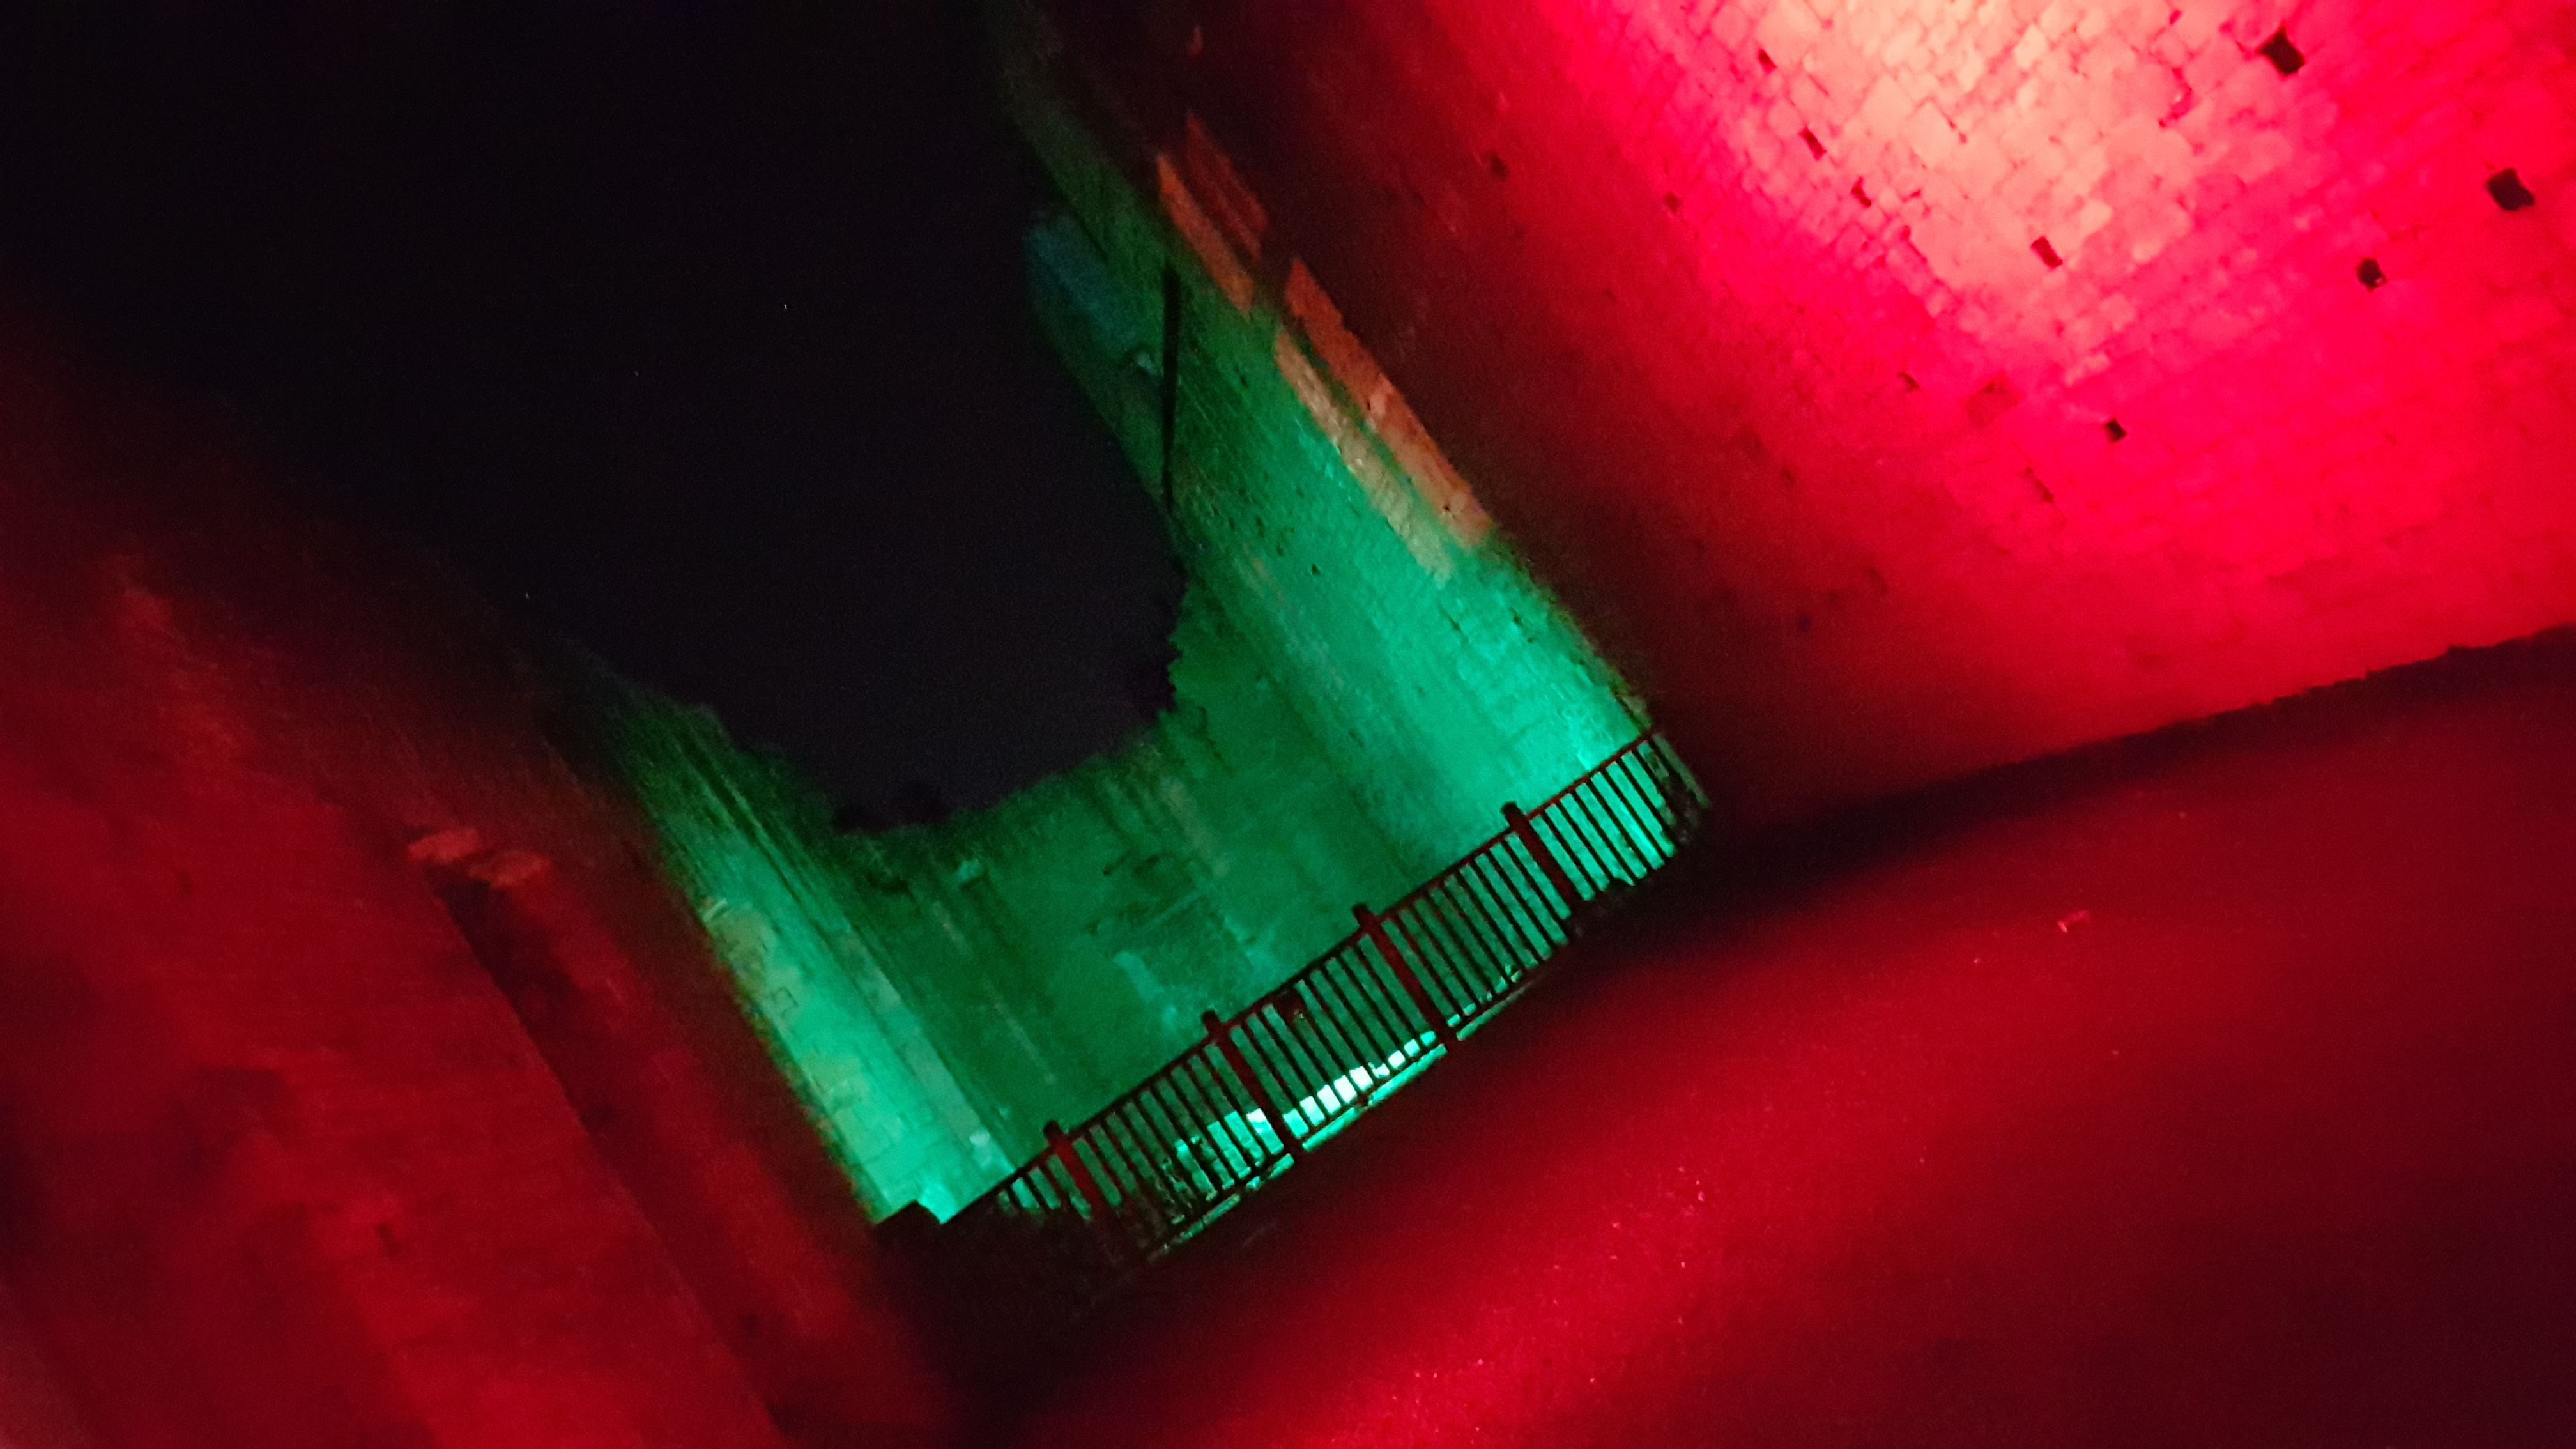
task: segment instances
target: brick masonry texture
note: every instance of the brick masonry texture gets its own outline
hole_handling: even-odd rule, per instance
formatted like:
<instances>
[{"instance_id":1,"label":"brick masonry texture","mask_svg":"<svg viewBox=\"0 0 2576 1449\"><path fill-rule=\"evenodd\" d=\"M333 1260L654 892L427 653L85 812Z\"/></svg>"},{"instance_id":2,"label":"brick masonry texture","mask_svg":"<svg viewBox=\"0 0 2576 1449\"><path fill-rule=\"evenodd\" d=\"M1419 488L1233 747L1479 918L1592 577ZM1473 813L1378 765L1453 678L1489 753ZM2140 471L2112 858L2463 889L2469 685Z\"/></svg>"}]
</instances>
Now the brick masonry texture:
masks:
<instances>
[{"instance_id":1,"label":"brick masonry texture","mask_svg":"<svg viewBox=\"0 0 2576 1449\"><path fill-rule=\"evenodd\" d=\"M1196 111L1472 483L1749 820L1775 819L2079 743L2211 713L2576 617L2576 10L2539 0L2446 4L1811 0L1718 4L1408 2L1208 8L1197 25L1068 20L1143 115Z\"/></svg>"},{"instance_id":2,"label":"brick masonry texture","mask_svg":"<svg viewBox=\"0 0 2576 1449\"><path fill-rule=\"evenodd\" d=\"M1040 322L1157 499L1190 580L1173 636L1172 705L1142 737L988 808L936 824L841 834L814 789L732 742L711 716L603 678L611 746L787 1067L878 1213L916 1203L945 1218L1043 1150L1045 1122L1080 1123L1205 1037L1201 1013L1240 1011L1352 931L1354 903L1386 904L1499 830L1504 801L1536 804L1634 738L1638 725L1614 675L1493 533L1476 501L1313 277L1263 247L1266 213L1211 138L1183 127L1176 153L1119 158L1074 110L1047 34L1031 29L1003 44L1011 109L1067 202L1029 234L1030 281Z\"/></svg>"},{"instance_id":3,"label":"brick masonry texture","mask_svg":"<svg viewBox=\"0 0 2576 1449\"><path fill-rule=\"evenodd\" d=\"M494 624L419 563L284 507L255 456L204 418L73 371L33 328L0 317L0 988L0 1280L7 1282L1 1426L70 1404L98 1447L766 1445L788 1425L909 1433L936 1425L941 1404L873 1280L848 1195L732 1002L702 934L651 864L644 827L580 777L549 741L542 702ZM482 896L443 902L427 843L471 841L455 862Z\"/></svg>"}]
</instances>

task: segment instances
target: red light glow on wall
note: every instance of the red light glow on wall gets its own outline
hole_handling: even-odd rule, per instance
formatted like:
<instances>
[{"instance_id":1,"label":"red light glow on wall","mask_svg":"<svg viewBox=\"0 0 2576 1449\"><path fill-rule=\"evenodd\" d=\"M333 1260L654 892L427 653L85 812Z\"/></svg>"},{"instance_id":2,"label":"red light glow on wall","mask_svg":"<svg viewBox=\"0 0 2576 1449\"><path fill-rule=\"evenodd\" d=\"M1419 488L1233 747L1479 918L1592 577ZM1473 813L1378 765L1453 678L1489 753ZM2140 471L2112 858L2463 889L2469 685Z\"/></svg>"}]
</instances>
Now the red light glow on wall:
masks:
<instances>
[{"instance_id":1,"label":"red light glow on wall","mask_svg":"<svg viewBox=\"0 0 2576 1449\"><path fill-rule=\"evenodd\" d=\"M2237 705L2576 617L2576 362L2575 40L2559 7L2505 0L2447 6L1809 3L1494 6L1442 1L1247 11L1204 34L1192 91L1265 193L1301 197L1307 258L1480 491L1656 695L1659 708L1751 815L1768 818Z\"/></svg>"}]
</instances>

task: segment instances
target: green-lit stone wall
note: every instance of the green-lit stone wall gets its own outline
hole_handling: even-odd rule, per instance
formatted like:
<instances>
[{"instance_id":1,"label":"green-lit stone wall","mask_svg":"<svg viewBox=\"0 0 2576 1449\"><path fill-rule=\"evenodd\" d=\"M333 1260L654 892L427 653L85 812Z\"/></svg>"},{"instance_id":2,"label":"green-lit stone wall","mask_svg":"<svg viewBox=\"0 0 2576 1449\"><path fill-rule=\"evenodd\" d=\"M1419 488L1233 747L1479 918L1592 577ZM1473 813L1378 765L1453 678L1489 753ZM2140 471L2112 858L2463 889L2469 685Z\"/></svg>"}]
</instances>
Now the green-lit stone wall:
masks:
<instances>
[{"instance_id":1,"label":"green-lit stone wall","mask_svg":"<svg viewBox=\"0 0 2576 1449\"><path fill-rule=\"evenodd\" d=\"M817 797L782 768L734 749L710 717L619 685L610 738L753 1008L875 1212L919 1200L944 1217L1038 1150L1042 1122L1084 1118L1195 1040L1201 1010L1234 1011L1346 934L1353 902L1385 903L1498 829L1500 804L1547 796L1633 737L1640 725L1615 677L1489 526L1300 270L1287 290L1255 287L1169 161L1159 195L1141 194L1067 107L1042 22L1006 8L1005 81L1014 112L1067 202L1029 235L1031 290L1042 323L1164 507L1190 582L1176 634L1175 707L1138 743L950 823L836 836ZM1176 279L1178 352L1166 355L1167 274ZM1177 382L1166 479L1167 376Z\"/></svg>"},{"instance_id":2,"label":"green-lit stone wall","mask_svg":"<svg viewBox=\"0 0 2576 1449\"><path fill-rule=\"evenodd\" d=\"M973 1185L1008 1173L1013 1148L997 1140L976 1100L914 1009L880 924L850 888L822 797L784 765L737 750L711 712L686 708L593 666L584 682L612 756L661 837L667 867L683 888L737 982L749 1013L871 1212L880 1216L916 1199L943 1215L971 1198Z\"/></svg>"}]
</instances>

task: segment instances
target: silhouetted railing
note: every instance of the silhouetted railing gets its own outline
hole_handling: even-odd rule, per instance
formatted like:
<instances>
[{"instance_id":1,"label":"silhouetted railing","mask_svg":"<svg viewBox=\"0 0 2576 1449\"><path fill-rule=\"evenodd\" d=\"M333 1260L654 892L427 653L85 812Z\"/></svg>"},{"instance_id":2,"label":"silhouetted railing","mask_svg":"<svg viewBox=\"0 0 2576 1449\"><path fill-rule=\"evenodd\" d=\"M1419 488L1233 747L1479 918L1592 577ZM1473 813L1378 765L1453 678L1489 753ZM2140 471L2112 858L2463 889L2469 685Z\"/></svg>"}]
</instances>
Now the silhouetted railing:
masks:
<instances>
[{"instance_id":1,"label":"silhouetted railing","mask_svg":"<svg viewBox=\"0 0 2576 1449\"><path fill-rule=\"evenodd\" d=\"M1704 817L1707 799L1660 732L1649 732L1531 811L1503 806L1504 829L1380 914L1358 905L1355 931L1273 991L1231 1018L1205 1013L1207 1038L1070 1132L1047 1123L1048 1150L949 1221L942 1238L990 1289L1084 1302L1186 1239L1401 1083L1521 987L1594 910L1669 860Z\"/></svg>"}]
</instances>

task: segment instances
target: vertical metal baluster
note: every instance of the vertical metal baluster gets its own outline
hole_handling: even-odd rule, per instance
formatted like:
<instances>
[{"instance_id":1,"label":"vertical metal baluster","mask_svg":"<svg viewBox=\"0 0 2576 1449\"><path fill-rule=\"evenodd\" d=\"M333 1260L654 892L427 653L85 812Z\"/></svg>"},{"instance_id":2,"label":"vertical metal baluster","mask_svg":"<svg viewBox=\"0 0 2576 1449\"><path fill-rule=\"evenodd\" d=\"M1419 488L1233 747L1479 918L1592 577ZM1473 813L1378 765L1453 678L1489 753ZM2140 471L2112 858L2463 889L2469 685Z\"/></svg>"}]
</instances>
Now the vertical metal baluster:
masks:
<instances>
[{"instance_id":1,"label":"vertical metal baluster","mask_svg":"<svg viewBox=\"0 0 2576 1449\"><path fill-rule=\"evenodd\" d=\"M1621 871L1633 881L1652 869L1652 861L1637 844L1635 835L1624 818L1612 806L1606 784L1597 778L1587 783L1580 793L1585 814L1612 853Z\"/></svg>"},{"instance_id":2,"label":"vertical metal baluster","mask_svg":"<svg viewBox=\"0 0 2576 1449\"><path fill-rule=\"evenodd\" d=\"M1286 1030L1284 1018L1270 998L1237 1017L1228 1029L1233 1035L1237 1054L1266 1097L1261 1110L1270 1117L1285 1149L1294 1141L1302 1149L1301 1130L1289 1121L1297 1095L1297 1082L1305 1069Z\"/></svg>"},{"instance_id":3,"label":"vertical metal baluster","mask_svg":"<svg viewBox=\"0 0 2576 1449\"><path fill-rule=\"evenodd\" d=\"M1231 1191L1231 1165L1224 1160L1235 1153L1234 1134L1226 1131L1226 1102L1223 1097L1212 1101L1189 1072L1196 1052L1189 1052L1164 1069L1164 1082L1172 1088L1172 1106L1190 1126L1182 1140L1190 1143L1190 1153L1208 1152L1208 1191L1219 1199Z\"/></svg>"},{"instance_id":4,"label":"vertical metal baluster","mask_svg":"<svg viewBox=\"0 0 2576 1449\"><path fill-rule=\"evenodd\" d=\"M1219 1156L1211 1167L1219 1197L1231 1194L1241 1182L1249 1179L1269 1153L1259 1134L1247 1121L1254 1104L1238 1098L1222 1065L1204 1045L1185 1056L1174 1076L1175 1085L1188 1087L1196 1099L1209 1103L1205 1133L1206 1145Z\"/></svg>"},{"instance_id":5,"label":"vertical metal baluster","mask_svg":"<svg viewBox=\"0 0 2576 1449\"><path fill-rule=\"evenodd\" d=\"M1535 865L1512 853L1497 859L1497 885L1512 918L1534 943L1535 959L1545 959L1568 937L1568 926L1561 899L1545 879L1533 879Z\"/></svg>"},{"instance_id":6,"label":"vertical metal baluster","mask_svg":"<svg viewBox=\"0 0 2576 1449\"><path fill-rule=\"evenodd\" d=\"M1533 826L1529 817L1516 803L1506 802L1502 809L1508 830L1530 857L1562 903L1565 917L1570 917L1578 911L1583 901L1564 868Z\"/></svg>"},{"instance_id":7,"label":"vertical metal baluster","mask_svg":"<svg viewBox=\"0 0 2576 1449\"><path fill-rule=\"evenodd\" d=\"M1501 908L1494 889L1493 874L1500 866L1500 858L1509 850L1507 845L1480 858L1463 878L1464 892L1473 907L1482 930L1496 943L1504 970L1510 979L1516 979L1525 972L1530 960L1530 944L1524 929Z\"/></svg>"},{"instance_id":8,"label":"vertical metal baluster","mask_svg":"<svg viewBox=\"0 0 2576 1449\"><path fill-rule=\"evenodd\" d=\"M1467 993L1466 1014L1478 1013L1494 998L1496 974L1490 963L1491 951L1474 929L1456 899L1456 874L1444 877L1425 897L1426 904L1438 906L1436 920L1441 935L1450 943L1453 971Z\"/></svg>"},{"instance_id":9,"label":"vertical metal baluster","mask_svg":"<svg viewBox=\"0 0 2576 1449\"><path fill-rule=\"evenodd\" d=\"M1158 1074L1150 1088L1136 1094L1136 1101L1128 1105L1128 1132L1154 1147L1154 1165L1159 1165L1176 1201L1188 1201L1188 1211L1193 1220L1206 1208L1206 1192L1198 1186L1198 1163L1181 1133L1172 1131L1171 1082Z\"/></svg>"},{"instance_id":10,"label":"vertical metal baluster","mask_svg":"<svg viewBox=\"0 0 2576 1449\"><path fill-rule=\"evenodd\" d=\"M1567 818L1581 831L1605 870L1607 881L1612 884L1624 883L1628 877L1628 862L1599 815L1593 793L1593 781L1586 780L1566 797Z\"/></svg>"},{"instance_id":11,"label":"vertical metal baluster","mask_svg":"<svg viewBox=\"0 0 2576 1449\"><path fill-rule=\"evenodd\" d=\"M1641 750L1635 757L1628 773L1634 793L1645 805L1668 846L1677 846L1682 834L1679 813L1670 782L1666 777L1654 752Z\"/></svg>"},{"instance_id":12,"label":"vertical metal baluster","mask_svg":"<svg viewBox=\"0 0 2576 1449\"><path fill-rule=\"evenodd\" d=\"M1098 1171L1105 1173L1116 1192L1118 1215L1132 1230L1140 1227L1139 1219L1149 1214L1157 1218L1165 1217L1157 1194L1152 1191L1151 1163L1140 1164L1130 1152L1113 1114L1108 1114L1087 1125L1076 1138L1077 1145L1088 1144L1098 1162Z\"/></svg>"},{"instance_id":13,"label":"vertical metal baluster","mask_svg":"<svg viewBox=\"0 0 2576 1449\"><path fill-rule=\"evenodd\" d=\"M1303 1009L1301 1014L1313 1039L1299 1033L1295 1020L1273 1006L1269 1063L1281 1086L1299 1100L1312 1096L1322 1083L1339 1074L1323 1049L1329 1033L1341 1030L1330 1019L1331 1005L1318 987L1324 973L1308 972L1294 989Z\"/></svg>"},{"instance_id":14,"label":"vertical metal baluster","mask_svg":"<svg viewBox=\"0 0 2576 1449\"><path fill-rule=\"evenodd\" d=\"M1373 1078L1389 1055L1402 1053L1415 1034L1380 987L1379 979L1366 953L1354 944L1335 956L1343 968L1335 986L1349 994L1353 1003L1351 1016L1362 1032L1378 1039L1362 1042L1363 1052L1355 1065L1368 1069Z\"/></svg>"},{"instance_id":15,"label":"vertical metal baluster","mask_svg":"<svg viewBox=\"0 0 2576 1449\"><path fill-rule=\"evenodd\" d=\"M1380 1042L1390 1031L1372 993L1350 977L1356 969L1349 956L1337 953L1312 980L1317 1004L1329 1008L1318 1017L1318 1036L1327 1037L1339 1060L1326 1060L1316 1089L1328 1115L1338 1118L1346 1108L1339 1100L1325 1100L1322 1094L1330 1087L1337 1098L1342 1078L1355 1071L1360 1073L1362 1101L1375 1085L1377 1072L1382 1070L1387 1049Z\"/></svg>"},{"instance_id":16,"label":"vertical metal baluster","mask_svg":"<svg viewBox=\"0 0 2576 1449\"><path fill-rule=\"evenodd\" d=\"M1206 1190L1202 1192L1183 1159L1184 1153L1196 1154L1187 1146L1192 1135L1189 1126L1175 1109L1171 1079L1172 1069L1167 1068L1146 1091L1140 1093L1135 1102L1138 1130L1153 1135L1165 1148L1157 1157L1170 1163L1170 1175L1177 1191L1186 1186L1193 1199L1202 1199L1216 1188L1212 1176Z\"/></svg>"},{"instance_id":17,"label":"vertical metal baluster","mask_svg":"<svg viewBox=\"0 0 2576 1449\"><path fill-rule=\"evenodd\" d=\"M1594 895L1615 883L1616 877L1608 868L1575 817L1571 794L1559 798L1543 817L1544 833L1552 837L1551 843L1563 851L1566 859L1583 873Z\"/></svg>"},{"instance_id":18,"label":"vertical metal baluster","mask_svg":"<svg viewBox=\"0 0 2576 1449\"><path fill-rule=\"evenodd\" d=\"M1631 772L1624 768L1603 777L1603 792L1650 872L1670 857L1670 846L1654 813L1640 804Z\"/></svg>"},{"instance_id":19,"label":"vertical metal baluster","mask_svg":"<svg viewBox=\"0 0 2576 1449\"><path fill-rule=\"evenodd\" d=\"M1293 1161L1303 1163L1305 1149L1295 1129L1278 1106L1233 1038L1232 1030L1212 1009L1203 1013L1203 1027L1252 1100L1271 1123Z\"/></svg>"},{"instance_id":20,"label":"vertical metal baluster","mask_svg":"<svg viewBox=\"0 0 2576 1449\"><path fill-rule=\"evenodd\" d=\"M1396 977L1397 981L1443 1045L1454 1050L1457 1040L1445 1016L1441 1013L1416 975L1410 963L1396 945L1377 917L1364 903L1354 904L1353 913L1364 935Z\"/></svg>"},{"instance_id":21,"label":"vertical metal baluster","mask_svg":"<svg viewBox=\"0 0 2576 1449\"><path fill-rule=\"evenodd\" d=\"M1578 893L1578 900L1587 903L1596 886L1594 875L1583 859L1572 851L1560 819L1562 800L1551 802L1529 817L1535 834L1548 849ZM1581 915L1579 908L1572 915ZM1563 918L1570 922L1573 916Z\"/></svg>"},{"instance_id":22,"label":"vertical metal baluster","mask_svg":"<svg viewBox=\"0 0 2576 1449\"><path fill-rule=\"evenodd\" d=\"M1480 930L1494 945L1498 985L1507 986L1525 973L1527 961L1524 943L1514 936L1493 909L1485 873L1491 866L1490 858L1478 858L1473 869L1462 878L1462 895L1472 908Z\"/></svg>"},{"instance_id":23,"label":"vertical metal baluster","mask_svg":"<svg viewBox=\"0 0 2576 1449\"><path fill-rule=\"evenodd\" d=\"M1489 998L1479 944L1458 918L1458 906L1450 898L1450 883L1456 877L1440 877L1422 896L1422 931L1440 939L1440 954L1450 986L1458 995L1458 1016L1476 1016Z\"/></svg>"},{"instance_id":24,"label":"vertical metal baluster","mask_svg":"<svg viewBox=\"0 0 2576 1449\"><path fill-rule=\"evenodd\" d=\"M1430 894L1422 891L1411 898L1399 912L1383 919L1391 939L1395 940L1428 993L1440 1004L1442 1018L1466 1015L1471 1004L1449 964L1450 947L1437 928L1439 923Z\"/></svg>"},{"instance_id":25,"label":"vertical metal baluster","mask_svg":"<svg viewBox=\"0 0 2576 1449\"><path fill-rule=\"evenodd\" d=\"M1498 981L1505 989L1525 972L1527 962L1525 946L1495 910L1488 878L1496 855L1509 848L1508 841L1478 855L1460 878L1460 895L1482 936L1490 943Z\"/></svg>"},{"instance_id":26,"label":"vertical metal baluster","mask_svg":"<svg viewBox=\"0 0 2576 1449\"><path fill-rule=\"evenodd\" d=\"M1090 1224L1117 1267L1129 1270L1142 1266L1138 1247L1112 1216L1108 1200L1071 1139L1057 1122L1049 1121L1042 1127L1051 1153L1070 1178L1076 1192L1089 1210Z\"/></svg>"}]
</instances>

